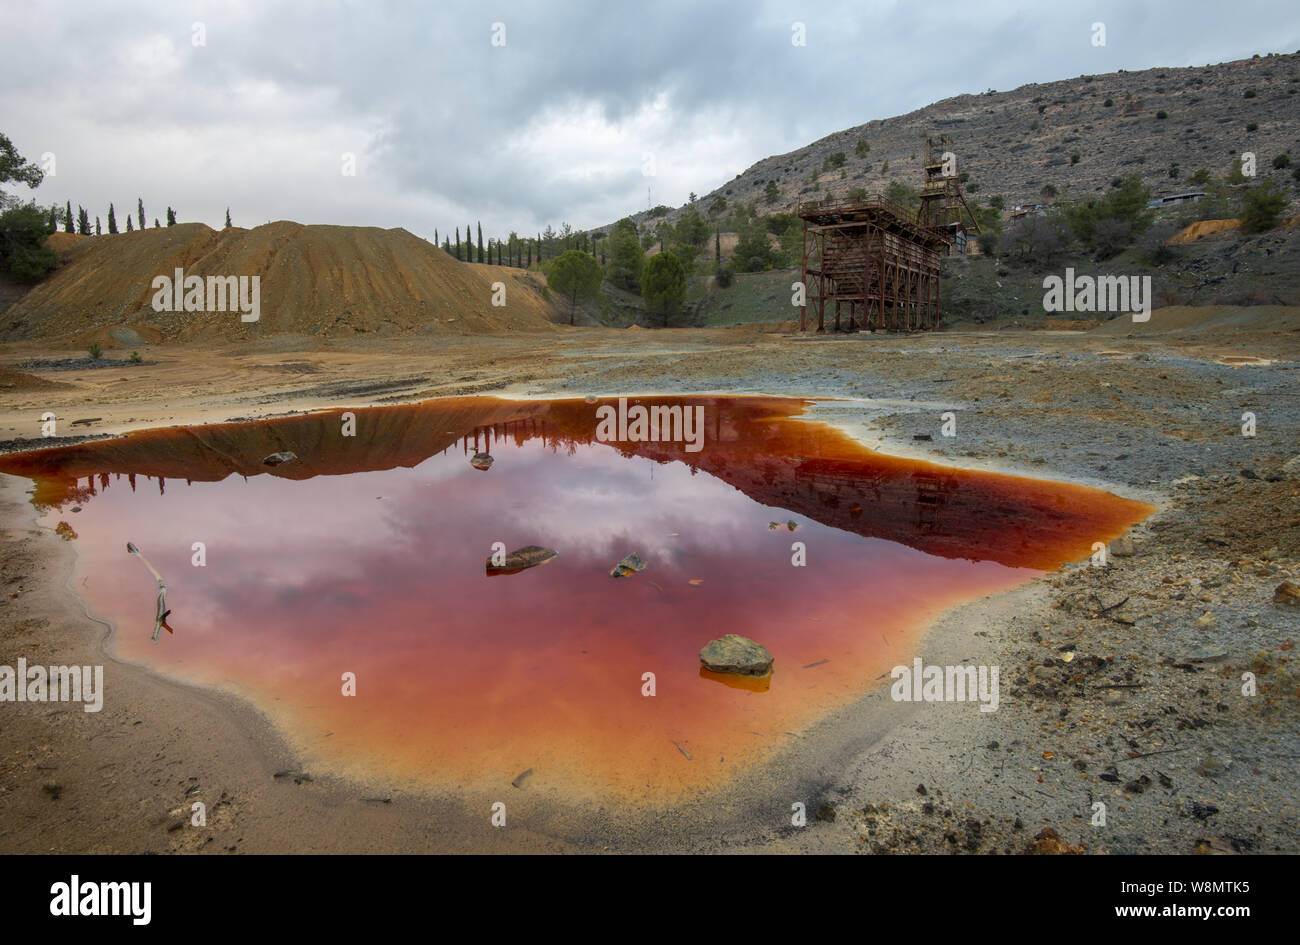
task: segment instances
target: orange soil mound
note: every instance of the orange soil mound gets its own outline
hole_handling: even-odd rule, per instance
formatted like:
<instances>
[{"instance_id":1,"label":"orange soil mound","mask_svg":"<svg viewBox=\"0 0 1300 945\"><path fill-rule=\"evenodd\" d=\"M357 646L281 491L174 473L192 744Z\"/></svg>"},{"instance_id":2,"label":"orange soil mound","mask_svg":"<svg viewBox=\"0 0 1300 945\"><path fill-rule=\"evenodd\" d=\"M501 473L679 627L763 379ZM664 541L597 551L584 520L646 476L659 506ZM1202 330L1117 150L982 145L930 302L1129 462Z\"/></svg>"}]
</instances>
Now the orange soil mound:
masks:
<instances>
[{"instance_id":1,"label":"orange soil mound","mask_svg":"<svg viewBox=\"0 0 1300 945\"><path fill-rule=\"evenodd\" d=\"M1167 241L1167 245L1176 245L1192 242L1204 236L1224 231L1238 229L1242 222L1237 219L1227 219L1225 220L1205 220L1194 222L1186 227Z\"/></svg>"},{"instance_id":2,"label":"orange soil mound","mask_svg":"<svg viewBox=\"0 0 1300 945\"><path fill-rule=\"evenodd\" d=\"M156 331L167 340L217 339L238 340L282 333L326 336L417 331L439 334L476 334L503 331L554 330L551 305L542 296L542 278L513 268L460 263L436 247L402 229L312 225L280 221L252 229L232 228L215 231L203 224L193 223L81 240L66 253L61 266L5 313L4 338L105 337L113 328L130 327L149 337ZM173 277L177 267L187 276L260 276L260 321L244 323L237 312L155 312L152 306L155 276ZM492 306L494 282L505 283L505 306Z\"/></svg>"},{"instance_id":3,"label":"orange soil mound","mask_svg":"<svg viewBox=\"0 0 1300 945\"><path fill-rule=\"evenodd\" d=\"M74 248L82 241L89 239L88 236L59 231L47 236L43 243L46 248L61 252Z\"/></svg>"}]
</instances>

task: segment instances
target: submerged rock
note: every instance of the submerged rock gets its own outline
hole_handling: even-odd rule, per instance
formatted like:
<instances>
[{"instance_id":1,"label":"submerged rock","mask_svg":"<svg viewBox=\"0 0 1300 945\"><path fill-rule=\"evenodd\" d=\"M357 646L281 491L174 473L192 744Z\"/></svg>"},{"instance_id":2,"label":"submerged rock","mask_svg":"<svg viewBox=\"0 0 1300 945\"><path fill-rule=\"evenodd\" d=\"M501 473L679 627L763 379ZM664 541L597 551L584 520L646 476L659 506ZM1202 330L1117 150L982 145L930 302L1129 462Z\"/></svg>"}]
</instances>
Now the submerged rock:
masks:
<instances>
[{"instance_id":1,"label":"submerged rock","mask_svg":"<svg viewBox=\"0 0 1300 945\"><path fill-rule=\"evenodd\" d=\"M1275 589L1274 596L1274 602L1280 605L1290 607L1300 607L1300 587L1290 581L1284 581Z\"/></svg>"},{"instance_id":2,"label":"submerged rock","mask_svg":"<svg viewBox=\"0 0 1300 945\"><path fill-rule=\"evenodd\" d=\"M273 467L296 460L297 458L296 454L291 451L281 451L269 455L262 460L262 464Z\"/></svg>"},{"instance_id":3,"label":"submerged rock","mask_svg":"<svg viewBox=\"0 0 1300 945\"><path fill-rule=\"evenodd\" d=\"M476 453L470 460L471 465L476 469L485 471L490 468L495 459L488 453Z\"/></svg>"},{"instance_id":4,"label":"submerged rock","mask_svg":"<svg viewBox=\"0 0 1300 945\"><path fill-rule=\"evenodd\" d=\"M611 577L620 578L644 570L646 566L636 553L631 553L612 569L610 573Z\"/></svg>"},{"instance_id":5,"label":"submerged rock","mask_svg":"<svg viewBox=\"0 0 1300 945\"><path fill-rule=\"evenodd\" d=\"M769 651L751 639L735 634L729 634L711 641L700 651L701 664L711 672L755 676L762 676L771 672L774 660Z\"/></svg>"},{"instance_id":6,"label":"submerged rock","mask_svg":"<svg viewBox=\"0 0 1300 945\"><path fill-rule=\"evenodd\" d=\"M530 545L508 553L503 563L495 564L491 555L486 561L486 574L491 575L511 574L546 563L558 556L558 552L552 549L534 545Z\"/></svg>"}]
</instances>

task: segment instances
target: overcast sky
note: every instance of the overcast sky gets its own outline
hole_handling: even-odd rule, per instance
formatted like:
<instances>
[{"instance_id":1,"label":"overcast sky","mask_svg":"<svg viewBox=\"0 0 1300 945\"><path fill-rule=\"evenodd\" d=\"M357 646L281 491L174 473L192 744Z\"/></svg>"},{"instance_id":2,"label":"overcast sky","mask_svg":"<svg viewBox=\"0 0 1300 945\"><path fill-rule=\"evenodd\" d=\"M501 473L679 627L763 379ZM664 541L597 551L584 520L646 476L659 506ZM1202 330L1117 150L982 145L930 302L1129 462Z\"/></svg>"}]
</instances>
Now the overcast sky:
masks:
<instances>
[{"instance_id":1,"label":"overcast sky","mask_svg":"<svg viewBox=\"0 0 1300 945\"><path fill-rule=\"evenodd\" d=\"M377 2L77 2L0 0L0 129L32 161L53 153L56 172L34 194L39 203L72 201L105 218L111 200L121 215L143 197L150 222L174 205L181 220L221 225L228 204L236 225L253 226L273 220L401 227L425 237L481 219L487 237L569 222L577 228L600 226L648 203L682 204L691 190L704 194L768 155L787 152L840 129L903 113L953 95L1124 69L1196 65L1300 49L1300 5L1291 0L1180 0L1176 2L945 2L626 0ZM1095 22L1106 24L1106 46L1091 43ZM356 155L355 177L342 174L344 152ZM793 45L795 23L804 23L806 46ZM504 24L504 45L493 45L494 24Z\"/></svg>"}]
</instances>

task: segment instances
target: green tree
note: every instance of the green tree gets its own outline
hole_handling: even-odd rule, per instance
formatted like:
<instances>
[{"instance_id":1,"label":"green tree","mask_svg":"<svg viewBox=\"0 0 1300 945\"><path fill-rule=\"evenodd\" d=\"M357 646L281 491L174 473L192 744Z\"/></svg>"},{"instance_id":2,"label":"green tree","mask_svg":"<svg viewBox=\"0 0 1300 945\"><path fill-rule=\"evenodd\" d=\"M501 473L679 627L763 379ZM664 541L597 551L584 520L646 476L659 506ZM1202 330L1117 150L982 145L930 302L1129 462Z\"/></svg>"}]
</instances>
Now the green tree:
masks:
<instances>
[{"instance_id":1,"label":"green tree","mask_svg":"<svg viewBox=\"0 0 1300 945\"><path fill-rule=\"evenodd\" d=\"M78 211L78 233L81 235L90 235L91 229L88 213L84 207L79 206Z\"/></svg>"},{"instance_id":2,"label":"green tree","mask_svg":"<svg viewBox=\"0 0 1300 945\"><path fill-rule=\"evenodd\" d=\"M139 229L143 230L147 228L146 219L142 198L138 198L137 211Z\"/></svg>"},{"instance_id":3,"label":"green tree","mask_svg":"<svg viewBox=\"0 0 1300 945\"><path fill-rule=\"evenodd\" d=\"M102 235L101 230L101 226L100 219L97 215L95 219L94 230L94 235L98 236Z\"/></svg>"},{"instance_id":4,"label":"green tree","mask_svg":"<svg viewBox=\"0 0 1300 945\"><path fill-rule=\"evenodd\" d=\"M477 232L477 260L479 264L483 264L485 260L484 257L484 247L481 223L479 221Z\"/></svg>"},{"instance_id":5,"label":"green tree","mask_svg":"<svg viewBox=\"0 0 1300 945\"><path fill-rule=\"evenodd\" d=\"M900 181L893 181L887 186L884 197L901 207L914 217L919 209L919 195L914 188Z\"/></svg>"},{"instance_id":6,"label":"green tree","mask_svg":"<svg viewBox=\"0 0 1300 945\"><path fill-rule=\"evenodd\" d=\"M51 205L48 211L47 228L47 233L52 234L56 232L58 228L58 216L59 212L57 206Z\"/></svg>"},{"instance_id":7,"label":"green tree","mask_svg":"<svg viewBox=\"0 0 1300 945\"><path fill-rule=\"evenodd\" d=\"M128 214L126 218L126 228L127 232L132 232L134 228L133 222L133 218Z\"/></svg>"},{"instance_id":8,"label":"green tree","mask_svg":"<svg viewBox=\"0 0 1300 945\"><path fill-rule=\"evenodd\" d=\"M117 234L118 230L115 215L114 205L110 203L107 220L108 230L109 234Z\"/></svg>"},{"instance_id":9,"label":"green tree","mask_svg":"<svg viewBox=\"0 0 1300 945\"><path fill-rule=\"evenodd\" d=\"M33 190L42 182L44 174L40 167L22 157L7 136L0 134L0 184L13 182L26 185Z\"/></svg>"},{"instance_id":10,"label":"green tree","mask_svg":"<svg viewBox=\"0 0 1300 945\"><path fill-rule=\"evenodd\" d=\"M169 205L166 212L166 219L168 228L177 224L176 212Z\"/></svg>"},{"instance_id":11,"label":"green tree","mask_svg":"<svg viewBox=\"0 0 1300 945\"><path fill-rule=\"evenodd\" d=\"M864 139L860 139L855 146L855 154L859 157L865 157L870 151L870 144Z\"/></svg>"},{"instance_id":12,"label":"green tree","mask_svg":"<svg viewBox=\"0 0 1300 945\"><path fill-rule=\"evenodd\" d=\"M1251 187L1243 194L1241 203L1242 233L1259 233L1276 227L1280 215L1289 203L1287 196L1275 185L1272 179L1267 179Z\"/></svg>"},{"instance_id":13,"label":"green tree","mask_svg":"<svg viewBox=\"0 0 1300 945\"><path fill-rule=\"evenodd\" d=\"M757 220L742 225L738 230L739 240L733 255L732 265L749 272L760 271L767 268L771 260L771 247L766 228Z\"/></svg>"},{"instance_id":14,"label":"green tree","mask_svg":"<svg viewBox=\"0 0 1300 945\"><path fill-rule=\"evenodd\" d=\"M75 228L74 217L71 208L70 199L66 205L64 219L66 233L75 233Z\"/></svg>"},{"instance_id":15,"label":"green tree","mask_svg":"<svg viewBox=\"0 0 1300 945\"><path fill-rule=\"evenodd\" d=\"M547 268L546 274L547 284L558 293L570 299L571 305L570 325L575 323L576 307L580 299L594 297L599 290L603 277L600 267L594 257L580 250L567 250L553 260Z\"/></svg>"},{"instance_id":16,"label":"green tree","mask_svg":"<svg viewBox=\"0 0 1300 945\"><path fill-rule=\"evenodd\" d=\"M232 223L231 219L230 210L228 206L227 208L225 218L225 228L232 228Z\"/></svg>"},{"instance_id":17,"label":"green tree","mask_svg":"<svg viewBox=\"0 0 1300 945\"><path fill-rule=\"evenodd\" d=\"M44 246L48 224L48 214L32 202L12 207L0 213L0 266L16 278L28 281L38 280L54 267L57 258L55 253Z\"/></svg>"},{"instance_id":18,"label":"green tree","mask_svg":"<svg viewBox=\"0 0 1300 945\"><path fill-rule=\"evenodd\" d=\"M627 291L640 292L644 257L635 223L629 218L624 218L617 223L610 239L610 258L608 278L612 284Z\"/></svg>"},{"instance_id":19,"label":"green tree","mask_svg":"<svg viewBox=\"0 0 1300 945\"><path fill-rule=\"evenodd\" d=\"M1103 198L1068 204L1063 209L1065 219L1076 238L1088 248L1100 252L1103 258L1113 255L1138 236L1148 227L1153 216L1145 210L1150 197L1150 190L1143 185L1139 175L1134 174L1123 179Z\"/></svg>"},{"instance_id":20,"label":"green tree","mask_svg":"<svg viewBox=\"0 0 1300 945\"><path fill-rule=\"evenodd\" d=\"M642 280L642 293L649 309L661 313L666 328L668 324L670 316L678 310L685 296L686 280L685 272L678 258L671 252L665 251L654 256L646 263Z\"/></svg>"},{"instance_id":21,"label":"green tree","mask_svg":"<svg viewBox=\"0 0 1300 945\"><path fill-rule=\"evenodd\" d=\"M775 203L779 196L779 188L775 180L769 180L764 190L764 198L769 203Z\"/></svg>"}]
</instances>

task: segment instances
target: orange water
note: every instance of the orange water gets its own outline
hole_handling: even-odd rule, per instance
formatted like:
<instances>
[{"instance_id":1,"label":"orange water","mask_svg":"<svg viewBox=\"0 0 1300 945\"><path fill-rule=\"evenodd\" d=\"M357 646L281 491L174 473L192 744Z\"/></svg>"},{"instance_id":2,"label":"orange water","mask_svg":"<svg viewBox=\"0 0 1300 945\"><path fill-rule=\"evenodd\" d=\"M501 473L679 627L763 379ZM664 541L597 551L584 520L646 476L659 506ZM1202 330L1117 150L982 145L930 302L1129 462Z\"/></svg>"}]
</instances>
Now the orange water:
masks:
<instances>
[{"instance_id":1,"label":"orange water","mask_svg":"<svg viewBox=\"0 0 1300 945\"><path fill-rule=\"evenodd\" d=\"M180 678L244 692L275 719L315 766L447 786L503 786L529 768L535 784L593 797L666 798L701 789L767 757L791 733L874 688L893 665L910 661L921 631L941 610L1017 585L1119 534L1151 508L1081 486L956 470L874 454L827 427L795 419L804 402L771 398L634 399L631 403L704 406L704 448L692 453L681 443L607 443L595 439L597 403L459 398L409 406L355 410L355 436L345 436L343 411L252 424L173 428L0 459L0 470L34 477L46 525L71 524L80 554L75 585L96 613L116 623L116 654ZM774 654L776 671L764 685L737 685L701 672L698 652L707 641L730 631L754 638ZM559 557L518 574L487 576L484 565L495 544L554 548ZM153 645L154 579L124 546L132 540L167 580L172 634ZM647 562L645 571L617 580L608 571L631 551ZM300 460L271 469L261 457L287 448ZM481 450L495 457L487 471L473 469L468 458ZM355 674L355 696L343 695L345 673ZM196 541L204 543L205 566L194 565ZM793 565L797 542L807 566Z\"/></svg>"}]
</instances>

